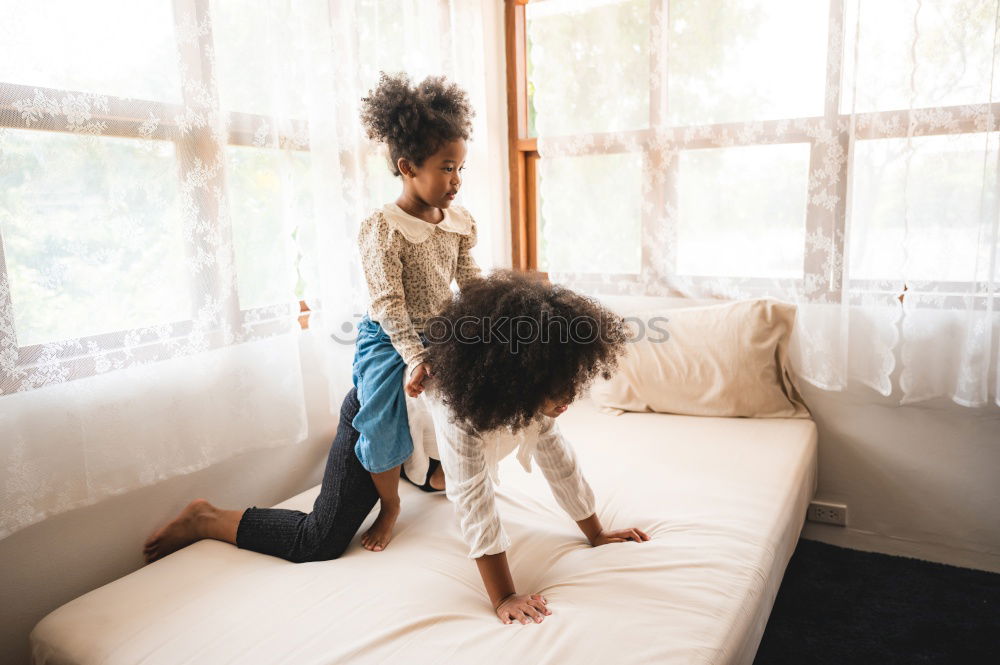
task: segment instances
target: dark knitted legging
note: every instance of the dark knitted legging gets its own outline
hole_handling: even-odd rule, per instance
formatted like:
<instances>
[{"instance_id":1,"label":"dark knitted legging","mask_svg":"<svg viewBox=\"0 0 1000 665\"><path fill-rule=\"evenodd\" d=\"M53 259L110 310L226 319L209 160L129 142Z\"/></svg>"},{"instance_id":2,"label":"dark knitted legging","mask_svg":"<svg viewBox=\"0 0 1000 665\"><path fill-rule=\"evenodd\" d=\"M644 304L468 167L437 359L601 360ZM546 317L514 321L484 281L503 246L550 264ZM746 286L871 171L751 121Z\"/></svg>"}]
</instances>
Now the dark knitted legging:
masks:
<instances>
[{"instance_id":1,"label":"dark knitted legging","mask_svg":"<svg viewBox=\"0 0 1000 665\"><path fill-rule=\"evenodd\" d=\"M352 422L360 407L356 390L352 388L343 401L337 433L330 449L320 493L316 499L311 513L284 509L250 507L246 510L238 526L236 541L237 547L283 558L296 563L336 559L342 554L378 500L378 495L370 474L360 463L354 451L359 435Z\"/></svg>"}]
</instances>

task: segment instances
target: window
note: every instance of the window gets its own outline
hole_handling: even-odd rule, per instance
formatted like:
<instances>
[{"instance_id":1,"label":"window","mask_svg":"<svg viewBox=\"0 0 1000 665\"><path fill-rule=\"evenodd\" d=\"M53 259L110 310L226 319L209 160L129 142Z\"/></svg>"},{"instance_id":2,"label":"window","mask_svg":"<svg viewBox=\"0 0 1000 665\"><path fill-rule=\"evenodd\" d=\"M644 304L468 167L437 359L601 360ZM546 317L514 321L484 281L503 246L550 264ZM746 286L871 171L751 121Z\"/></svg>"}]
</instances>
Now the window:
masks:
<instances>
[{"instance_id":1,"label":"window","mask_svg":"<svg viewBox=\"0 0 1000 665\"><path fill-rule=\"evenodd\" d=\"M0 33L0 265L8 289L0 291L0 351L3 355L2 393L26 389L53 379L88 376L124 364L155 360L281 331L298 312L305 287L298 270L297 226L311 217L309 149L301 59L293 53L286 58L271 58L254 39L254 34L275 35L275 30L254 30L268 12L245 12L240 3L143 0L127 3L55 1L39 5L21 3L5 11ZM245 83L250 76L281 77L302 94L269 97L264 107ZM281 66L281 71L256 71L247 64Z\"/></svg>"},{"instance_id":2,"label":"window","mask_svg":"<svg viewBox=\"0 0 1000 665\"><path fill-rule=\"evenodd\" d=\"M0 226L18 344L22 347L186 320L194 304L189 294L172 287L185 279L185 251L179 207L180 188L176 178L176 146L171 142L158 142L148 147L130 138L103 137L99 140L71 133L8 129L4 134L0 165ZM104 165L113 161L129 178L120 178ZM129 186L135 174L147 184L142 189Z\"/></svg>"},{"instance_id":3,"label":"window","mask_svg":"<svg viewBox=\"0 0 1000 665\"><path fill-rule=\"evenodd\" d=\"M744 283L779 284L813 302L839 302L844 280L852 293L887 289L886 265L901 265L911 289L920 282L941 290L968 278L963 268L974 260L985 217L996 207L994 189L980 186L996 177L1000 86L990 86L994 54L995 3L976 0L925 3L902 10L898 3L854 2L751 1L739 4L685 0L517 0L507 3L509 103L514 259L517 267L572 274L580 285L603 276L641 288L667 272L695 284L738 276ZM562 149L552 158L539 156L537 133ZM920 248L903 255L903 234L922 236ZM576 241L571 252L552 239L569 237L569 218ZM570 204L552 193L572 190L582 193Z\"/></svg>"}]
</instances>

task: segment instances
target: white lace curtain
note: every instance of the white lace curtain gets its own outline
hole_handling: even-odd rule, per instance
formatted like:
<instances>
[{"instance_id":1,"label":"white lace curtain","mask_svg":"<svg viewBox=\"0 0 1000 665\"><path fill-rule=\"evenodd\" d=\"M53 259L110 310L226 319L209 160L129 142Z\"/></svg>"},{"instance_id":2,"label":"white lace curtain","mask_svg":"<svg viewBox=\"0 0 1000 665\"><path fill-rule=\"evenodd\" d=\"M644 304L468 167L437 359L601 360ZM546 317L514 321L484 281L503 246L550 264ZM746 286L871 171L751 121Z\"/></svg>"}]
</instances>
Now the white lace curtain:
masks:
<instances>
[{"instance_id":1,"label":"white lace curtain","mask_svg":"<svg viewBox=\"0 0 1000 665\"><path fill-rule=\"evenodd\" d=\"M504 190L500 140L506 127L488 85L487 67L496 68L494 10L489 2L404 0L302 1L175 0L0 2L0 481L0 538L53 514L199 468L246 450L303 441L307 427L300 347L305 334L314 336L327 359L332 413L349 385L354 325L364 311L367 296L354 251L358 225L369 209L399 195L382 154L365 140L358 118L359 99L377 83L379 70L447 75L467 89L477 110L464 193L481 226L479 258L487 266L502 260L501 225ZM299 327L300 299L314 311L306 334Z\"/></svg>"},{"instance_id":2,"label":"white lace curtain","mask_svg":"<svg viewBox=\"0 0 1000 665\"><path fill-rule=\"evenodd\" d=\"M596 292L723 298L773 296L799 304L795 365L801 377L819 387L837 391L857 380L906 404L944 395L965 406L1000 404L997 373L998 336L998 119L1000 115L1000 51L997 0L744 0L542 0L526 6L532 132L538 133L540 212L540 266L555 280Z\"/></svg>"}]
</instances>

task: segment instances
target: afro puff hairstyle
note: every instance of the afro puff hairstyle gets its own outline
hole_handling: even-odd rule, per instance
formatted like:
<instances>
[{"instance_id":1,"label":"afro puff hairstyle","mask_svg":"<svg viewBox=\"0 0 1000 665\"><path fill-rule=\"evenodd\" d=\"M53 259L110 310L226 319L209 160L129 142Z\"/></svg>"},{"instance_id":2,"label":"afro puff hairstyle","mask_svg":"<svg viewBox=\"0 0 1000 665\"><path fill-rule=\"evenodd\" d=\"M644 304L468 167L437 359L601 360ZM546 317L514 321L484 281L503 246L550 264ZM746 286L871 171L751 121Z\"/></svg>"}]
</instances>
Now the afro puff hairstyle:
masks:
<instances>
[{"instance_id":1,"label":"afro puff hairstyle","mask_svg":"<svg viewBox=\"0 0 1000 665\"><path fill-rule=\"evenodd\" d=\"M564 287L544 282L530 274L498 269L486 277L468 283L428 321L426 332L429 344L426 360L432 369L433 385L444 403L450 406L455 418L476 431L483 432L503 427L516 431L524 428L538 415L547 400L570 402L581 394L597 375L609 379L629 338L624 319L593 300Z\"/></svg>"},{"instance_id":2,"label":"afro puff hairstyle","mask_svg":"<svg viewBox=\"0 0 1000 665\"><path fill-rule=\"evenodd\" d=\"M445 76L429 76L416 86L412 86L406 73L391 75L381 72L378 86L362 99L361 120L368 138L388 145L390 170L396 177L401 175L397 165L398 159L403 158L418 166L448 142L461 139L468 140L471 135L472 119L475 115L466 92L456 84L447 82Z\"/></svg>"}]
</instances>

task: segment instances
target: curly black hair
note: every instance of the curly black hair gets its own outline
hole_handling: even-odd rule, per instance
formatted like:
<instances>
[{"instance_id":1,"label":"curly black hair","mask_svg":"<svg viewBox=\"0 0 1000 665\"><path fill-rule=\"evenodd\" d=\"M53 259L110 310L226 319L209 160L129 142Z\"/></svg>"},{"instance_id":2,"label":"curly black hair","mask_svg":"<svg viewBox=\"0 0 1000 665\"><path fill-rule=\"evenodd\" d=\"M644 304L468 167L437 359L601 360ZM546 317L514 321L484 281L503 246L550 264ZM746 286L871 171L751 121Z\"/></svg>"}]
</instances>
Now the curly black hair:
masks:
<instances>
[{"instance_id":1,"label":"curly black hair","mask_svg":"<svg viewBox=\"0 0 1000 665\"><path fill-rule=\"evenodd\" d=\"M429 343L427 359L432 371L433 385L458 420L480 433L506 426L516 431L525 427L541 410L547 400L570 402L581 394L598 374L609 379L629 337L624 320L594 300L562 286L550 284L529 273L500 270L467 284L430 319L425 332Z\"/></svg>"},{"instance_id":2,"label":"curly black hair","mask_svg":"<svg viewBox=\"0 0 1000 665\"><path fill-rule=\"evenodd\" d=\"M474 112L466 92L454 83L449 83L445 76L429 76L416 86L411 86L409 76L403 72L393 75L380 72L379 85L362 98L361 120L368 138L388 144L390 169L394 176L401 176L397 163L401 157L418 166L448 142L470 138Z\"/></svg>"}]
</instances>

